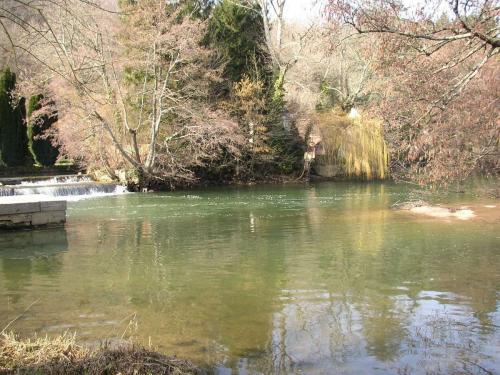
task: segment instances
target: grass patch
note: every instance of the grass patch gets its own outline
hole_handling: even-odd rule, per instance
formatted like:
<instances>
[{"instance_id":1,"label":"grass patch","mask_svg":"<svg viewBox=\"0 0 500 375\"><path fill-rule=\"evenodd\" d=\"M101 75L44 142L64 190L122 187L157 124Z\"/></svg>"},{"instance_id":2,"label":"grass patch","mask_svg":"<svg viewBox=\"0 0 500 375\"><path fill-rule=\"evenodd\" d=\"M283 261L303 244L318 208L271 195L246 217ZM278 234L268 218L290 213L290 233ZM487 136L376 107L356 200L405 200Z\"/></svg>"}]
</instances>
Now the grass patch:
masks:
<instances>
[{"instance_id":1,"label":"grass patch","mask_svg":"<svg viewBox=\"0 0 500 375\"><path fill-rule=\"evenodd\" d=\"M188 362L173 357L169 357L151 350L131 344L126 344L113 348L106 345L97 349L91 349L77 344L74 335L65 334L54 338L38 338L22 340L13 334L9 333L0 336L0 374L115 374L130 375L153 374L192 375L201 373L195 366Z\"/></svg>"}]
</instances>

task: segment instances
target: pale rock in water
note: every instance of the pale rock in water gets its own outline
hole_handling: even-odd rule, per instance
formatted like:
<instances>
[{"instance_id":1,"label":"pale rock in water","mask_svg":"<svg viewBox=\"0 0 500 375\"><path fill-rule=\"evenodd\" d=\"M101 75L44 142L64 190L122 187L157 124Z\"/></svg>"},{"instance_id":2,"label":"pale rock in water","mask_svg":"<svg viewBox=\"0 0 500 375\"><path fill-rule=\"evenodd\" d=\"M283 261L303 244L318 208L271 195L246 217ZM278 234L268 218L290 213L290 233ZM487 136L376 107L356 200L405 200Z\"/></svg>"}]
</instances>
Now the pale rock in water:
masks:
<instances>
[{"instance_id":1,"label":"pale rock in water","mask_svg":"<svg viewBox=\"0 0 500 375\"><path fill-rule=\"evenodd\" d=\"M425 205L411 208L409 211L418 214L420 214L437 218L456 218L460 220L468 220L473 218L476 216L472 210L465 207L455 210L448 208L436 206L431 206Z\"/></svg>"}]
</instances>

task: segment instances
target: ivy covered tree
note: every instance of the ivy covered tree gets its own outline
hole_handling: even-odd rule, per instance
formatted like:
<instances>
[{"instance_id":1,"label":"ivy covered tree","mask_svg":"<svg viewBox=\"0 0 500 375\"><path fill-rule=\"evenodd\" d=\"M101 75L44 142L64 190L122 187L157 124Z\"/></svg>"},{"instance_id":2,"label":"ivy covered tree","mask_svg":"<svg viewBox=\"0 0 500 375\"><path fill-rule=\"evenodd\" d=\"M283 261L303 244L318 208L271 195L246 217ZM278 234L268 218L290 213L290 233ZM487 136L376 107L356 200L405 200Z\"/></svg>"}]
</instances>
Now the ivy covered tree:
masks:
<instances>
[{"instance_id":1,"label":"ivy covered tree","mask_svg":"<svg viewBox=\"0 0 500 375\"><path fill-rule=\"evenodd\" d=\"M51 127L58 120L57 113L53 108L53 104L45 100L43 94L39 94L31 97L28 104L28 114L29 124L28 128L29 148L36 162L41 165L46 166L53 166L59 155L59 147L55 144L54 139L50 132Z\"/></svg>"},{"instance_id":2,"label":"ivy covered tree","mask_svg":"<svg viewBox=\"0 0 500 375\"><path fill-rule=\"evenodd\" d=\"M26 127L26 118L25 99L22 98L15 103L12 96L16 83L16 75L7 68L0 73L0 153L3 163L9 166L17 166L24 165L29 160L28 155L28 141Z\"/></svg>"}]
</instances>

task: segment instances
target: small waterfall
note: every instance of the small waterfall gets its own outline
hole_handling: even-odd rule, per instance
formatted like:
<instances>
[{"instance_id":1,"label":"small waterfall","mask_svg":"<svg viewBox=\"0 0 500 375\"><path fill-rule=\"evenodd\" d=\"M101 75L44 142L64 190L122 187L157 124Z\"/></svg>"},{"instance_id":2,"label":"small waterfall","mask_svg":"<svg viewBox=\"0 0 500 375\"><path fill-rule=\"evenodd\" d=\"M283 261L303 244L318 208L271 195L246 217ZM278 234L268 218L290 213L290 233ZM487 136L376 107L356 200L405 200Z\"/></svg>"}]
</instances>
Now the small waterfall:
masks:
<instances>
[{"instance_id":1,"label":"small waterfall","mask_svg":"<svg viewBox=\"0 0 500 375\"><path fill-rule=\"evenodd\" d=\"M51 180L32 182L23 182L17 185L0 186L0 195L3 201L8 200L10 201L23 200L27 198L33 199L48 200L54 199L77 200L85 198L112 195L117 195L127 193L126 188L120 185L114 184L106 184L91 182L89 178L82 182L75 182L75 180L56 181L52 179Z\"/></svg>"},{"instance_id":2,"label":"small waterfall","mask_svg":"<svg viewBox=\"0 0 500 375\"><path fill-rule=\"evenodd\" d=\"M10 187L1 187L0 185L0 197L6 197L15 195L14 189Z\"/></svg>"},{"instance_id":3,"label":"small waterfall","mask_svg":"<svg viewBox=\"0 0 500 375\"><path fill-rule=\"evenodd\" d=\"M69 176L59 176L53 177L49 179L44 180L26 181L20 181L19 186L40 186L65 184L82 183L91 183L93 182L91 178L87 176L83 175L79 176L79 175Z\"/></svg>"}]
</instances>

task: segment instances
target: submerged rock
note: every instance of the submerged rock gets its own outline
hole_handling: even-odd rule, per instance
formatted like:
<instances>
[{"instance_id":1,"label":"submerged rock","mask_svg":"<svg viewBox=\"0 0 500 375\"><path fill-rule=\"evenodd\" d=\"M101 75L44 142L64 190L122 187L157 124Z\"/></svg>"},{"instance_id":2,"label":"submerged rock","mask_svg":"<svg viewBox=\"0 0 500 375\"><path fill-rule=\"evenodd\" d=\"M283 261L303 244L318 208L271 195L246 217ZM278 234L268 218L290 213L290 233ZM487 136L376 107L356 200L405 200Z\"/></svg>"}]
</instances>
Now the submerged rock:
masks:
<instances>
[{"instance_id":1,"label":"submerged rock","mask_svg":"<svg viewBox=\"0 0 500 375\"><path fill-rule=\"evenodd\" d=\"M456 210L452 208L448 208L444 207L423 205L424 206L412 207L409 211L413 213L439 218L456 218L460 220L468 220L473 218L476 216L473 210L466 208L461 208Z\"/></svg>"},{"instance_id":2,"label":"submerged rock","mask_svg":"<svg viewBox=\"0 0 500 375\"><path fill-rule=\"evenodd\" d=\"M393 206L394 209L412 212L412 213L422 215L428 216L436 218L455 218L461 220L468 220L477 216L474 211L468 207L453 208L436 205L432 205L424 201L418 200L419 201L404 202Z\"/></svg>"},{"instance_id":3,"label":"submerged rock","mask_svg":"<svg viewBox=\"0 0 500 375\"><path fill-rule=\"evenodd\" d=\"M415 201L411 201L393 204L392 208L398 210L410 210L416 207L429 206L429 203L426 202L421 200L417 200Z\"/></svg>"}]
</instances>

